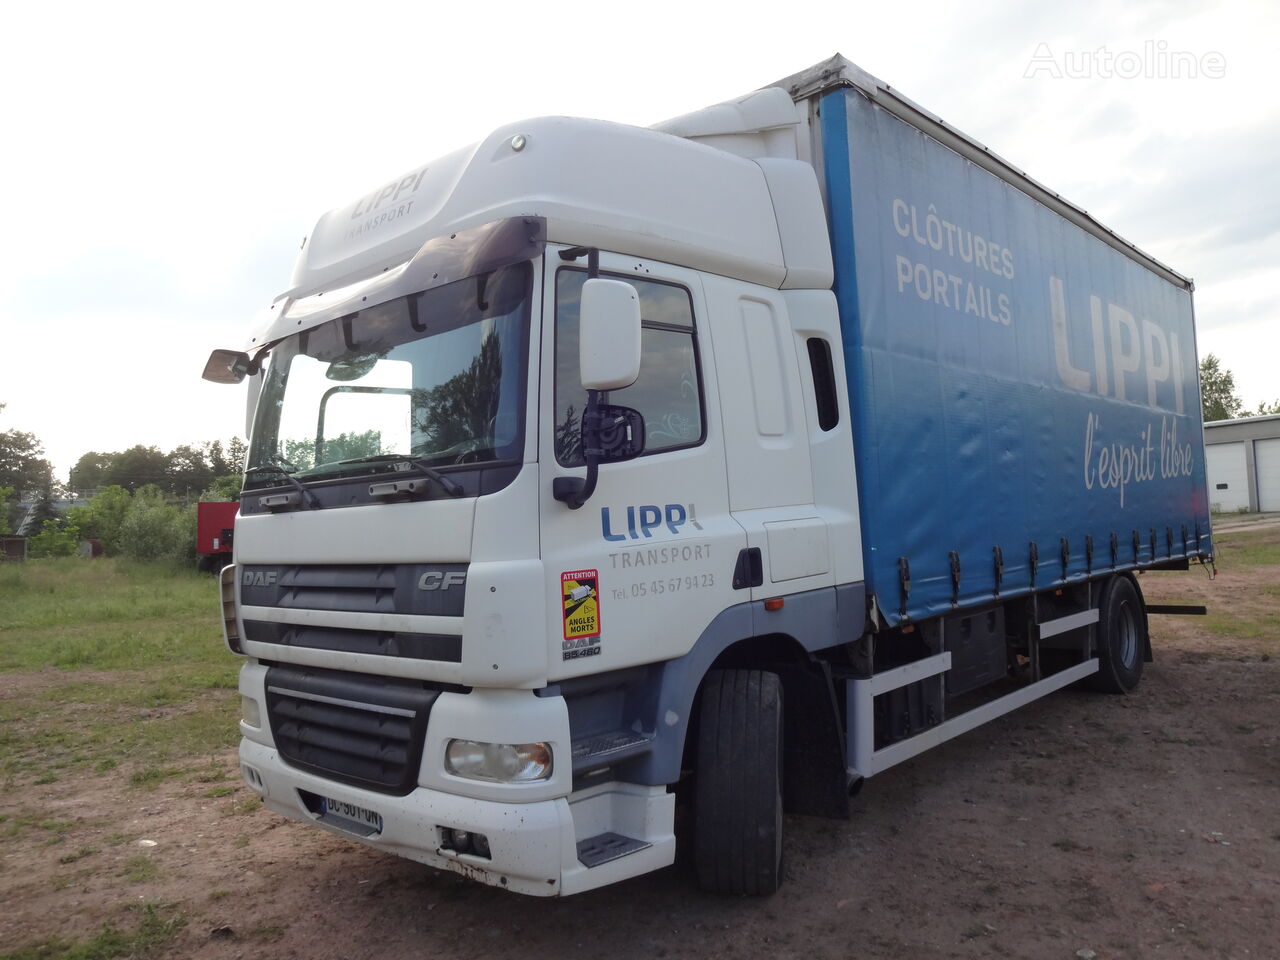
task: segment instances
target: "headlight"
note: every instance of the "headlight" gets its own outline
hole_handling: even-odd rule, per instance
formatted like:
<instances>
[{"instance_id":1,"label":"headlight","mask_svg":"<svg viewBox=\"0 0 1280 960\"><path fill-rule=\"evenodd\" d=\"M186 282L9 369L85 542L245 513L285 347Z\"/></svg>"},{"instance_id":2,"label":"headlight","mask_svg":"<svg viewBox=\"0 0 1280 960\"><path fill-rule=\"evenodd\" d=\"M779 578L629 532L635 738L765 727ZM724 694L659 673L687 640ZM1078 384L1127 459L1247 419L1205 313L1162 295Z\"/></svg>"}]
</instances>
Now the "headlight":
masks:
<instances>
[{"instance_id":1,"label":"headlight","mask_svg":"<svg viewBox=\"0 0 1280 960\"><path fill-rule=\"evenodd\" d=\"M261 727L261 715L259 702L254 698L242 695L241 697L242 709L242 718L245 723L253 727Z\"/></svg>"},{"instance_id":2,"label":"headlight","mask_svg":"<svg viewBox=\"0 0 1280 960\"><path fill-rule=\"evenodd\" d=\"M495 782L527 782L549 779L552 771L552 752L549 744L544 742L521 744L499 744L453 739L446 746L445 765L448 772L463 778Z\"/></svg>"}]
</instances>

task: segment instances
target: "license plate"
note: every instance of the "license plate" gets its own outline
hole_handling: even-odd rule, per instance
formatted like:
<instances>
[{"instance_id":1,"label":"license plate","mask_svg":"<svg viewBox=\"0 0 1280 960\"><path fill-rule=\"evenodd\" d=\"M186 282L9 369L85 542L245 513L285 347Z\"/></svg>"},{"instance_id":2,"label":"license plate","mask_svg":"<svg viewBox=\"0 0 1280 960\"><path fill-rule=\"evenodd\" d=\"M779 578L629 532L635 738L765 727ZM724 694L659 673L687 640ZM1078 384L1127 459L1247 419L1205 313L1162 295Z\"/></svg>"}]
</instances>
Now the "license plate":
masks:
<instances>
[{"instance_id":1,"label":"license plate","mask_svg":"<svg viewBox=\"0 0 1280 960\"><path fill-rule=\"evenodd\" d=\"M383 827L382 817L374 811L343 801L322 796L320 818L325 821L367 836L376 833L380 833Z\"/></svg>"}]
</instances>

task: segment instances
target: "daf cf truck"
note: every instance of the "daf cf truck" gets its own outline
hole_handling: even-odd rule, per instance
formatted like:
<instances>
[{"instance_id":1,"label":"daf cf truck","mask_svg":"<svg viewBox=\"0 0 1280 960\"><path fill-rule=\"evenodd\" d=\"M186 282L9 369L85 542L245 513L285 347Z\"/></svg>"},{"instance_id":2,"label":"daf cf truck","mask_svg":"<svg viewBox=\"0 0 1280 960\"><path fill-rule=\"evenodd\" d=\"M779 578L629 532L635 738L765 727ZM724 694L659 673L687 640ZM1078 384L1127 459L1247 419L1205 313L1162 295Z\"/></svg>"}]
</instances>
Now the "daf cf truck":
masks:
<instances>
[{"instance_id":1,"label":"daf cf truck","mask_svg":"<svg viewBox=\"0 0 1280 960\"><path fill-rule=\"evenodd\" d=\"M779 886L784 810L843 818L861 781L1017 707L1078 681L1119 695L1135 687L1152 652L1138 571L1186 567L1212 558L1190 282L878 79L839 56L753 94L645 129L585 119L528 119L390 180L317 221L291 279L240 349L214 351L205 377L248 384L249 453L231 564L220 573L225 643L240 657L242 775L272 811L404 857L528 895L570 895L667 866L676 855L676 796L691 805L686 841L701 884L714 891L767 895Z\"/></svg>"}]
</instances>

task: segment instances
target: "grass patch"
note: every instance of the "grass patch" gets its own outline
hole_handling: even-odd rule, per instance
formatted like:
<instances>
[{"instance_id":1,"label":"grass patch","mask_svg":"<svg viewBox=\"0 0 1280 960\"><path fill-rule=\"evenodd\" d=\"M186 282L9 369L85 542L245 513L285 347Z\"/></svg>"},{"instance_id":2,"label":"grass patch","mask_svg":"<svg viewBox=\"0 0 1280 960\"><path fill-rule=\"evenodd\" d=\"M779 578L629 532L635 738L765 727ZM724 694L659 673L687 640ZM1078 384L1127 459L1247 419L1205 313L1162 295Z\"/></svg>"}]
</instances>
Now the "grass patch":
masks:
<instances>
[{"instance_id":1,"label":"grass patch","mask_svg":"<svg viewBox=\"0 0 1280 960\"><path fill-rule=\"evenodd\" d=\"M211 763L207 768L197 771L194 777L194 781L202 783L217 783L238 778L233 775L228 773L225 768L215 763Z\"/></svg>"},{"instance_id":2,"label":"grass patch","mask_svg":"<svg viewBox=\"0 0 1280 960\"><path fill-rule=\"evenodd\" d=\"M121 756L146 756L150 767L133 773L129 779L136 785L147 785L157 777L153 769L171 762L209 759L238 742L239 701L233 693L218 695L199 689L188 689L182 706L148 710L126 705L105 705L75 700L54 702L39 693L20 693L0 703L0 776L72 768L85 768L108 774L117 767ZM99 686L111 686L112 680L104 677ZM102 695L102 699L116 699L119 693ZM95 695L88 693L84 699L92 701Z\"/></svg>"},{"instance_id":3,"label":"grass patch","mask_svg":"<svg viewBox=\"0 0 1280 960\"><path fill-rule=\"evenodd\" d=\"M109 774L123 756L146 756L149 766L130 777L137 786L152 786L162 778L155 770L173 762L212 757L238 741L237 660L226 653L217 620L217 581L205 575L160 565L138 565L116 558L87 562L75 557L4 565L0 571L0 673L30 674L5 683L7 696L0 703L0 782L39 778L36 783L51 783L67 769L81 768Z\"/></svg>"},{"instance_id":4,"label":"grass patch","mask_svg":"<svg viewBox=\"0 0 1280 960\"><path fill-rule=\"evenodd\" d=\"M257 812L261 805L260 799L256 796L251 796L235 801L231 808L223 815L230 816L250 816Z\"/></svg>"},{"instance_id":5,"label":"grass patch","mask_svg":"<svg viewBox=\"0 0 1280 960\"><path fill-rule=\"evenodd\" d=\"M1234 530L1215 538L1214 543L1217 564L1221 567L1251 567L1280 565L1280 527L1271 526L1258 530Z\"/></svg>"},{"instance_id":6,"label":"grass patch","mask_svg":"<svg viewBox=\"0 0 1280 960\"><path fill-rule=\"evenodd\" d=\"M183 772L177 769L148 766L131 774L128 779L131 785L149 789L153 789L166 779L179 775Z\"/></svg>"},{"instance_id":7,"label":"grass patch","mask_svg":"<svg viewBox=\"0 0 1280 960\"><path fill-rule=\"evenodd\" d=\"M203 614L216 624L216 579L195 572L158 564L136 564L117 558L105 558L90 563L74 558L29 561L0 569L0 590L4 591L7 603L0 615L0 630L31 630L82 625L88 623L112 624L171 618L175 612L196 616Z\"/></svg>"},{"instance_id":8,"label":"grass patch","mask_svg":"<svg viewBox=\"0 0 1280 960\"><path fill-rule=\"evenodd\" d=\"M84 847L75 853L65 855L59 859L59 864L68 864L73 863L99 852L98 848Z\"/></svg>"},{"instance_id":9,"label":"grass patch","mask_svg":"<svg viewBox=\"0 0 1280 960\"><path fill-rule=\"evenodd\" d=\"M140 883L155 879L159 876L159 870L152 859L146 854L138 854L126 860L124 874L131 883Z\"/></svg>"},{"instance_id":10,"label":"grass patch","mask_svg":"<svg viewBox=\"0 0 1280 960\"><path fill-rule=\"evenodd\" d=\"M236 787L231 785L222 785L213 788L203 793L203 797L212 799L230 796L236 791Z\"/></svg>"},{"instance_id":11,"label":"grass patch","mask_svg":"<svg viewBox=\"0 0 1280 960\"><path fill-rule=\"evenodd\" d=\"M112 960L116 958L135 958L145 960L156 956L173 940L186 924L186 917L168 904L147 903L127 907L128 913L138 915L140 919L129 925L133 928L126 932L111 924L105 924L95 936L85 941L76 943L53 937L15 951L0 954L0 960Z\"/></svg>"},{"instance_id":12,"label":"grass patch","mask_svg":"<svg viewBox=\"0 0 1280 960\"><path fill-rule=\"evenodd\" d=\"M1159 603L1206 604L1209 614L1188 621L1197 629L1227 641L1232 653L1268 657L1280 656L1280 613L1275 600L1280 599L1280 526L1257 529L1238 528L1216 537L1214 543L1215 561L1224 579L1234 575L1246 578L1249 588L1230 597L1214 585L1208 585L1198 577L1189 582L1185 572L1157 571L1143 574L1162 586Z\"/></svg>"}]
</instances>

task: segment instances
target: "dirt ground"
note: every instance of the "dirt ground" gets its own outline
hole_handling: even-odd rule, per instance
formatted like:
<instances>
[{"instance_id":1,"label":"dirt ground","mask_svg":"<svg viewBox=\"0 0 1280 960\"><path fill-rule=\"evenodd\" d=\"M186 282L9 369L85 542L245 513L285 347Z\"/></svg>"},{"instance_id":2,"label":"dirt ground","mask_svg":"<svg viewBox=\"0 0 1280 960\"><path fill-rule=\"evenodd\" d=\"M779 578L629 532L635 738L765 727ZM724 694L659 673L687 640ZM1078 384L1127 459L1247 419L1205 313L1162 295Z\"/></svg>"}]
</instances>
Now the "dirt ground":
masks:
<instances>
[{"instance_id":1,"label":"dirt ground","mask_svg":"<svg viewBox=\"0 0 1280 960\"><path fill-rule=\"evenodd\" d=\"M787 818L786 886L769 900L724 899L700 893L688 862L603 890L560 901L526 899L455 878L283 820L261 808L235 778L236 758L229 750L204 780L169 780L150 792L127 786L117 772L11 787L0 808L44 811L49 822L11 830L0 848L0 955L53 937L89 939L106 923L129 928L129 904L164 902L185 924L159 955L207 960L251 958L548 957L790 957L1013 958L1280 957L1280 667L1274 630L1239 638L1209 631L1205 619L1152 617L1156 657L1135 694L1115 698L1068 689L876 777L852 802L849 822ZM1217 582L1198 572L1142 577L1148 600L1233 604L1268 594L1275 617L1275 566L1233 570L1226 564Z\"/></svg>"}]
</instances>

